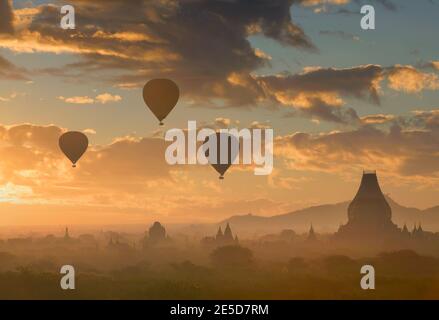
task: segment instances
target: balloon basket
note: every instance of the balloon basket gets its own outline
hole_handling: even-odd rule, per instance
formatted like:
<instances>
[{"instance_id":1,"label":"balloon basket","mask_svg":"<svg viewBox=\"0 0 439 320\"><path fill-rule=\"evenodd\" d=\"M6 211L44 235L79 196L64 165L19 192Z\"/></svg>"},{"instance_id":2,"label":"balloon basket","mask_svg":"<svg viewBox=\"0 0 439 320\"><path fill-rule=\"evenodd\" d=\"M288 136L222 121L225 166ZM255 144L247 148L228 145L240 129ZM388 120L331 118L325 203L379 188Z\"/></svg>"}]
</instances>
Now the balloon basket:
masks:
<instances>
[{"instance_id":1,"label":"balloon basket","mask_svg":"<svg viewBox=\"0 0 439 320\"><path fill-rule=\"evenodd\" d=\"M224 176L220 176L219 179L220 180L224 180Z\"/></svg>"},{"instance_id":2,"label":"balloon basket","mask_svg":"<svg viewBox=\"0 0 439 320\"><path fill-rule=\"evenodd\" d=\"M76 168L76 164L74 164L73 163L72 168Z\"/></svg>"},{"instance_id":3,"label":"balloon basket","mask_svg":"<svg viewBox=\"0 0 439 320\"><path fill-rule=\"evenodd\" d=\"M164 123L162 122L159 123L160 126L164 126Z\"/></svg>"}]
</instances>

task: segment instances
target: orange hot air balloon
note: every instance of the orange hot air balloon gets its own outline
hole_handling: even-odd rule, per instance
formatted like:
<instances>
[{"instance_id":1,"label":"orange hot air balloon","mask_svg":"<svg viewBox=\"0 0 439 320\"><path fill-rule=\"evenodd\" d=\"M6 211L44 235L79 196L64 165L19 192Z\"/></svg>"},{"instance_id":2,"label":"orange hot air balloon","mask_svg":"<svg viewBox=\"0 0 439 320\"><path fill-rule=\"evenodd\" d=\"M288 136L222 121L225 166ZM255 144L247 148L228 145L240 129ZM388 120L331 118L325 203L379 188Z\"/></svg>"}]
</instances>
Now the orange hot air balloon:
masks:
<instances>
[{"instance_id":1,"label":"orange hot air balloon","mask_svg":"<svg viewBox=\"0 0 439 320\"><path fill-rule=\"evenodd\" d=\"M163 125L163 121L172 110L178 102L179 96L179 89L176 83L171 80L167 79L153 79L148 82L144 87L143 92L143 97L146 104L159 121L161 126Z\"/></svg>"},{"instance_id":2,"label":"orange hot air balloon","mask_svg":"<svg viewBox=\"0 0 439 320\"><path fill-rule=\"evenodd\" d=\"M73 131L69 131L71 132L67 132L60 136L59 141L59 146L61 150L65 155L72 163L72 167L76 167L76 163L86 151L88 147L89 142L87 136L81 132Z\"/></svg>"},{"instance_id":3,"label":"orange hot air balloon","mask_svg":"<svg viewBox=\"0 0 439 320\"><path fill-rule=\"evenodd\" d=\"M203 145L204 150L209 162L216 171L220 174L219 179L222 180L224 179L224 175L229 168L235 160L239 155L239 139L235 136L228 133L221 132L217 132L217 133L206 138L205 142ZM221 143L227 143L227 160L221 163ZM208 147L208 143L211 138L215 139L216 143L216 150L215 154L210 155L210 150ZM233 145L237 146L237 148L233 148Z\"/></svg>"}]
</instances>

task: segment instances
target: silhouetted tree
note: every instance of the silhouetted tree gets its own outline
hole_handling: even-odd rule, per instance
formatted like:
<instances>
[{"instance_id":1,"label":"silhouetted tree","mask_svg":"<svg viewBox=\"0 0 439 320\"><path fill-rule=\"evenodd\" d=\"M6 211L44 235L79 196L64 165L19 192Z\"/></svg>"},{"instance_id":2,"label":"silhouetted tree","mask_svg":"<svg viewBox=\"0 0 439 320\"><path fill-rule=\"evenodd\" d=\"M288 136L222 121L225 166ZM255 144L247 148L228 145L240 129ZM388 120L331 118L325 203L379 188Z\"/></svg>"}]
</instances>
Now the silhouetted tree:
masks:
<instances>
[{"instance_id":1,"label":"silhouetted tree","mask_svg":"<svg viewBox=\"0 0 439 320\"><path fill-rule=\"evenodd\" d=\"M304 259L300 257L294 257L289 260L287 264L287 269L290 274L302 274L309 270L309 266L308 265Z\"/></svg>"},{"instance_id":2,"label":"silhouetted tree","mask_svg":"<svg viewBox=\"0 0 439 320\"><path fill-rule=\"evenodd\" d=\"M211 259L213 264L218 267L228 267L237 268L248 267L252 265L253 261L253 254L250 249L235 245L227 246L220 247L214 250L211 255Z\"/></svg>"},{"instance_id":3,"label":"silhouetted tree","mask_svg":"<svg viewBox=\"0 0 439 320\"><path fill-rule=\"evenodd\" d=\"M358 262L347 256L343 255L332 255L323 259L323 265L325 270L334 275L342 275L353 274L359 271L359 267Z\"/></svg>"}]
</instances>

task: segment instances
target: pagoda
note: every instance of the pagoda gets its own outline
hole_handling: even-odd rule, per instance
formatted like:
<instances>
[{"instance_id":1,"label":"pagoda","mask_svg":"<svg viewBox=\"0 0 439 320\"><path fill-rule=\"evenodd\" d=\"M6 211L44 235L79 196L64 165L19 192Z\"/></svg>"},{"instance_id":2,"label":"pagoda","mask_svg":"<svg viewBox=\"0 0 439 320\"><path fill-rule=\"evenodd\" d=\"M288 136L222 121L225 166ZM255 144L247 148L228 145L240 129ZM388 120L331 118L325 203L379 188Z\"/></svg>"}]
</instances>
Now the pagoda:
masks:
<instances>
[{"instance_id":1,"label":"pagoda","mask_svg":"<svg viewBox=\"0 0 439 320\"><path fill-rule=\"evenodd\" d=\"M340 238L352 240L356 239L363 240L379 240L398 237L401 236L401 230L391 221L392 210L380 188L377 176L375 171L364 171L358 191L354 198L348 207L348 220L347 224L341 226L336 234L336 238Z\"/></svg>"}]
</instances>

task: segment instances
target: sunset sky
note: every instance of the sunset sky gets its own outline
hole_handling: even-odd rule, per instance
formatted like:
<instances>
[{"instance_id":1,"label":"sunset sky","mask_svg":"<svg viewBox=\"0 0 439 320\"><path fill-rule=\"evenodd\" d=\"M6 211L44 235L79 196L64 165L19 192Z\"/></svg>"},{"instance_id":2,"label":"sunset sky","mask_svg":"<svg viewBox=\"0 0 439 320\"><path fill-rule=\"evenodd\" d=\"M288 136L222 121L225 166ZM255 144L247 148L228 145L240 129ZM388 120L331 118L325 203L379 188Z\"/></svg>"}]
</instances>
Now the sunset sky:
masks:
<instances>
[{"instance_id":1,"label":"sunset sky","mask_svg":"<svg viewBox=\"0 0 439 320\"><path fill-rule=\"evenodd\" d=\"M383 191L400 204L422 208L439 205L439 43L436 38L439 27L439 1L435 0L185 0L72 0L67 2L76 8L76 30L60 29L60 7L66 2L21 0L0 0L0 226L31 225L148 223L155 220L184 223L217 221L235 214L274 215L317 204L345 201L354 197L363 169L377 170ZM165 129L186 128L188 120L196 120L199 126L242 128L274 128L274 172L268 176L255 176L250 166L230 169L222 182L211 166L169 166L163 157L168 144L163 139ZM180 100L161 128L142 100L142 87L152 78L170 78L180 86ZM67 130L83 131L91 141L89 149L74 170L58 148L58 137ZM362 30L360 9L363 4L373 4L376 10L376 30Z\"/></svg>"}]
</instances>

